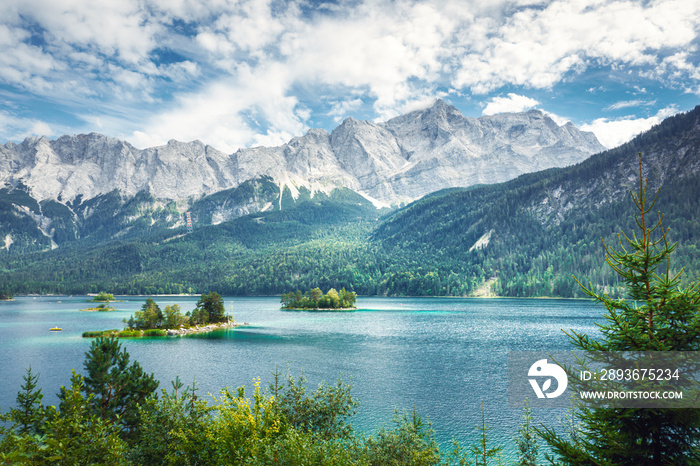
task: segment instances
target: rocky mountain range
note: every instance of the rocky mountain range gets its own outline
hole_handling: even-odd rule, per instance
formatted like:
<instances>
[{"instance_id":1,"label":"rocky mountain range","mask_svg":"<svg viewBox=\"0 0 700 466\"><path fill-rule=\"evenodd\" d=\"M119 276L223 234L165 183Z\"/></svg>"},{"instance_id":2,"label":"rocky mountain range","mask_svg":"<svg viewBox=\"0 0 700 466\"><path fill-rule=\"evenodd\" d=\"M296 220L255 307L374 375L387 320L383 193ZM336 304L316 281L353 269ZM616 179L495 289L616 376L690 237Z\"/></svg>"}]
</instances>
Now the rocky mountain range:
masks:
<instances>
[{"instance_id":1,"label":"rocky mountain range","mask_svg":"<svg viewBox=\"0 0 700 466\"><path fill-rule=\"evenodd\" d=\"M172 228L183 224L182 212L199 208L208 222L217 223L249 213L282 207L284 195L294 200L302 194L308 198L342 189L358 193L379 207L411 201L440 189L506 181L524 173L576 163L604 149L592 133L582 132L570 123L560 126L539 110L471 118L466 117L452 106L439 99L430 108L409 113L382 123L347 119L330 133L320 129L313 129L281 146L241 149L232 154L226 154L199 141L185 143L172 140L167 145L140 150L124 141L97 134L64 136L52 141L45 137L27 139L20 144L6 143L0 149L0 214L24 219L24 233L30 228L25 220L31 219L38 232L33 238L48 237L54 245L67 240L77 239L104 229L103 222L118 223L107 236L122 235L144 222ZM18 244L8 225L17 219L0 226L0 234Z\"/></svg>"},{"instance_id":2,"label":"rocky mountain range","mask_svg":"<svg viewBox=\"0 0 700 466\"><path fill-rule=\"evenodd\" d=\"M267 175L277 182L293 187L304 186L325 189L342 186L361 192L386 203L416 199L441 188L505 181L523 173L572 164L604 149L592 133L582 132L570 123L560 126L540 111L501 114L474 119L463 116L456 108L439 100L427 110L417 111L380 123L347 119L331 133L316 128L282 146L242 149L232 154L226 154L198 141L186 143L171 140L167 145L140 150L127 142L96 134L64 136L52 141L45 137L27 139L21 144L8 143L0 147L0 183L9 184L23 183L37 200L73 201L78 195L87 200L115 190L128 199L144 189L158 199L177 200L196 198L239 186L244 181Z\"/></svg>"}]
</instances>

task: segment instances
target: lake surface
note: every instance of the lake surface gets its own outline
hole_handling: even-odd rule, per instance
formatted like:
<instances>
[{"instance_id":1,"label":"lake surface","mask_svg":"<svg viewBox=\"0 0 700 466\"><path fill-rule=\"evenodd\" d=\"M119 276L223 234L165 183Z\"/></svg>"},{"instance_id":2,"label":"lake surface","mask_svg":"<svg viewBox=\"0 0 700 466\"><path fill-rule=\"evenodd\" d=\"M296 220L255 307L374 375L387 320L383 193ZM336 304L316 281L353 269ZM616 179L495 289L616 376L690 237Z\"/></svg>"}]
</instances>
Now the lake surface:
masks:
<instances>
[{"instance_id":1,"label":"lake surface","mask_svg":"<svg viewBox=\"0 0 700 466\"><path fill-rule=\"evenodd\" d=\"M447 447L453 437L467 446L477 439L475 426L480 425L482 403L492 439L505 445L510 454L523 412L507 406L507 363L509 351L557 351L573 349L562 329L599 335L594 321L602 322L603 307L587 301L530 299L385 298L358 298L359 311L342 313L281 311L278 298L225 298L227 312L232 312L236 321L251 324L247 327L194 336L162 339L123 339L122 344L147 372L153 372L163 388L170 389L170 381L179 376L187 384L195 380L202 394L218 392L221 387L251 386L258 376L266 386L275 368L306 376L312 389L321 381L332 383L340 377L353 385L353 395L361 403L353 423L355 428L371 434L381 426L390 424L395 409L415 410L432 423L441 444ZM113 304L118 310L110 313L77 312L88 305L84 297L22 297L0 304L0 411L13 406L27 366L39 373L45 404L56 404L59 385L68 385L72 369L80 371L91 340L81 338L82 331L124 328L122 321L143 305L145 297L120 297L125 301ZM169 304L179 304L184 312L194 309L197 297L153 297L162 309ZM534 412L536 421L556 426L561 413L549 409ZM53 326L63 327L63 332L49 332Z\"/></svg>"}]
</instances>

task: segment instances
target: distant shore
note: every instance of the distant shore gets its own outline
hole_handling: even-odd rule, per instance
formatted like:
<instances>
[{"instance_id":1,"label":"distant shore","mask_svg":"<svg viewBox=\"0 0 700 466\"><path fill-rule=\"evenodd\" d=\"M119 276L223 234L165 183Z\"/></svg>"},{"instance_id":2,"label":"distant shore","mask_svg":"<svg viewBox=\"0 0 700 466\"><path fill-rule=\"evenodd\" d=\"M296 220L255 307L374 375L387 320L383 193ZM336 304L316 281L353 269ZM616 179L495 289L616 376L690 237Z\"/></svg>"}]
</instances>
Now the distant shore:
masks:
<instances>
[{"instance_id":1,"label":"distant shore","mask_svg":"<svg viewBox=\"0 0 700 466\"><path fill-rule=\"evenodd\" d=\"M362 298L386 298L399 299L403 298L458 299L550 299L573 300L591 300L587 297L569 297L547 296L519 297L515 296L500 296L496 295L484 296L448 296L426 295L398 295L394 296L376 295L358 295ZM142 295L117 295L126 298L151 297L199 297L201 294L144 294ZM33 294L15 295L14 298L23 297L78 297L87 295L76 295L54 294L50 293L48 294ZM226 295L225 298L270 298L281 297L281 295L248 295L244 296ZM109 301L113 303L118 301ZM119 301L124 303L124 300Z\"/></svg>"}]
</instances>

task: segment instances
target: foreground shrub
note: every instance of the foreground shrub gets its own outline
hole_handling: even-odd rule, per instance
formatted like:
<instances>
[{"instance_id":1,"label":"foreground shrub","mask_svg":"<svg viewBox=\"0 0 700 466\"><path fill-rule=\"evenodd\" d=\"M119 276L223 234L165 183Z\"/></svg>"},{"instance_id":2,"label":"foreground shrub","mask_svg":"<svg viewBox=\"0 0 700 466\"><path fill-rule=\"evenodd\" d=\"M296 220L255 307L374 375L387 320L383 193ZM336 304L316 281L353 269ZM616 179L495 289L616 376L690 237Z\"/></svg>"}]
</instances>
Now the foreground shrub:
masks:
<instances>
[{"instance_id":1,"label":"foreground shrub","mask_svg":"<svg viewBox=\"0 0 700 466\"><path fill-rule=\"evenodd\" d=\"M303 376L297 380L288 375L283 381L276 373L275 382L263 390L257 380L251 397L247 396L244 386L232 391L225 388L209 402L199 397L194 386L183 390L183 384L177 378L170 393L162 389L160 397L155 396L156 380L143 372L138 363L130 364L128 356L116 339L96 339L86 355L84 378L74 372L69 390L61 386L59 407L43 407L35 376L29 371L18 398L18 408L0 417L0 439L0 464L131 465L318 465L349 466L470 464L464 456L442 457L432 430L415 412L396 416L394 428L382 428L374 438L353 431L348 418L354 414L356 403L350 395L350 386L340 382L330 385L321 384L316 390L307 390Z\"/></svg>"}]
</instances>

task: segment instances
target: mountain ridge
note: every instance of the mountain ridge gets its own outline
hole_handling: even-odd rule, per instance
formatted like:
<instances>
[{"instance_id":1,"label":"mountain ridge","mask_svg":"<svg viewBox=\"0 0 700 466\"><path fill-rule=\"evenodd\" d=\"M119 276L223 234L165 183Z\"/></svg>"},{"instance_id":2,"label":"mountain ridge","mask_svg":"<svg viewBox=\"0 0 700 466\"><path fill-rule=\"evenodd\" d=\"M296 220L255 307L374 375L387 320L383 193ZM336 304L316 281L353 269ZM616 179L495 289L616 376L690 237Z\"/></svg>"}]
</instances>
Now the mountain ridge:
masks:
<instances>
[{"instance_id":1,"label":"mountain ridge","mask_svg":"<svg viewBox=\"0 0 700 466\"><path fill-rule=\"evenodd\" d=\"M180 201L236 187L246 180L268 175L281 185L288 181L298 186L343 187L359 191L387 204L414 200L432 190L472 184L470 178L461 178L457 172L479 171L478 182L503 181L525 171L569 164L604 149L591 133L584 133L569 124L565 130L539 111L474 118L465 117L454 107L438 99L433 106L379 123L348 118L332 131L312 129L280 146L241 149L229 155L197 140L189 142L170 141L165 145L139 149L125 141L95 133L71 136L65 135L53 140L43 137L31 137L18 144L10 142L0 147L0 184L12 185L20 181L31 190L37 200L73 201L79 194L86 200L116 190L123 196L132 197L142 189L159 199ZM492 162L495 158L494 151L502 151L501 160L524 155L528 163L515 161L513 167L501 172L473 159L488 157ZM525 141L511 127L524 127L525 123L536 126L529 129L540 137ZM497 133L502 146L495 146L483 138L493 139ZM406 122L418 118L423 125L406 127ZM428 176L414 180L411 174L426 172ZM445 164L444 168L438 170L435 164Z\"/></svg>"}]
</instances>

